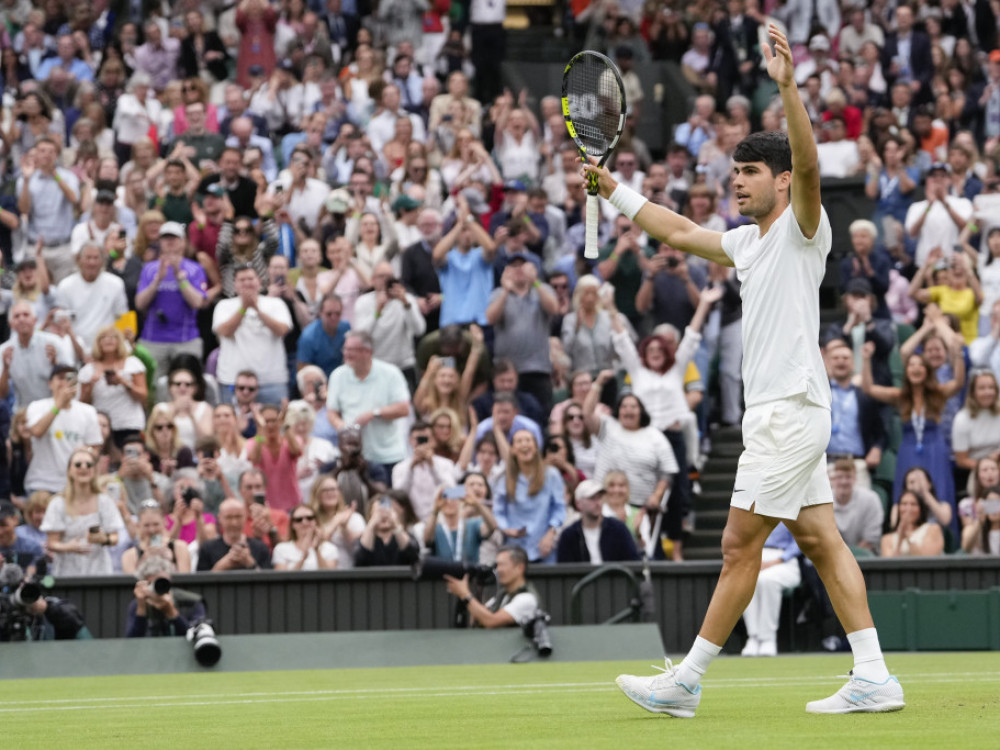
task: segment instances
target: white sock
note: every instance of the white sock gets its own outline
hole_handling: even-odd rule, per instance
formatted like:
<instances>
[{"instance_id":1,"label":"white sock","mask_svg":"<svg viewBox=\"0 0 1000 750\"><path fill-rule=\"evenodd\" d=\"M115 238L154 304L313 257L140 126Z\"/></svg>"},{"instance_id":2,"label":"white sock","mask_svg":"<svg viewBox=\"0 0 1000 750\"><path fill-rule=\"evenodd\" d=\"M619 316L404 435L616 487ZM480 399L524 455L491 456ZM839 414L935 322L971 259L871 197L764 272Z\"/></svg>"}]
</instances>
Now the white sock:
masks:
<instances>
[{"instance_id":1,"label":"white sock","mask_svg":"<svg viewBox=\"0 0 1000 750\"><path fill-rule=\"evenodd\" d=\"M722 647L711 643L702 637L698 636L687 655L677 669L676 678L678 682L682 682L690 688L695 688L715 657L720 653Z\"/></svg>"},{"instance_id":2,"label":"white sock","mask_svg":"<svg viewBox=\"0 0 1000 750\"><path fill-rule=\"evenodd\" d=\"M876 630L872 627L846 634L855 658L854 675L863 679L877 683L884 682L890 676L881 651Z\"/></svg>"}]
</instances>

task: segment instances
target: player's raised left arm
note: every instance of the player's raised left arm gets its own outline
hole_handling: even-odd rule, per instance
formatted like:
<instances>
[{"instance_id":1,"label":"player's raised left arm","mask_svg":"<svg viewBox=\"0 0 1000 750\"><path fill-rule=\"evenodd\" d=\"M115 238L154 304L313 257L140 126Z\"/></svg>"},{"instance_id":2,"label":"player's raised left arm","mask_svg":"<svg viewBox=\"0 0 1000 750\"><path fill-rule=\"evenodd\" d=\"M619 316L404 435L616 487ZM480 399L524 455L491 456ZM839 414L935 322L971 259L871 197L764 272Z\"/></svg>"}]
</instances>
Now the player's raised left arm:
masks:
<instances>
[{"instance_id":1,"label":"player's raised left arm","mask_svg":"<svg viewBox=\"0 0 1000 750\"><path fill-rule=\"evenodd\" d=\"M818 229L821 215L820 177L816 144L811 122L794 80L794 65L789 43L785 35L772 23L769 28L769 36L774 45L774 52L766 42L762 47L769 75L778 85L785 113L792 156L792 173L790 196L793 212L805 237L812 238Z\"/></svg>"}]
</instances>

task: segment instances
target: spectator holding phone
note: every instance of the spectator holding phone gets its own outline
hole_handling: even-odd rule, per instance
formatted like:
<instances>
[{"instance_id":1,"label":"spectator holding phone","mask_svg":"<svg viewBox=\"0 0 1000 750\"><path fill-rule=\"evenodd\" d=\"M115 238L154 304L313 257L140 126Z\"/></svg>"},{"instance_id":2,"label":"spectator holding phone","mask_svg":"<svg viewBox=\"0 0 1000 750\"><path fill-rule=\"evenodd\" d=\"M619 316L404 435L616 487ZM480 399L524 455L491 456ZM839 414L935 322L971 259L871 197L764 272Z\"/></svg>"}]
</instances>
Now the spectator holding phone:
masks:
<instances>
[{"instance_id":1,"label":"spectator holding phone","mask_svg":"<svg viewBox=\"0 0 1000 750\"><path fill-rule=\"evenodd\" d=\"M369 516L367 525L360 538L355 558L356 567L411 565L419 560L419 546L416 540L406 529L402 521L404 515L402 507L386 496L382 496L369 505Z\"/></svg>"},{"instance_id":2,"label":"spectator holding phone","mask_svg":"<svg viewBox=\"0 0 1000 750\"><path fill-rule=\"evenodd\" d=\"M206 541L218 536L217 524L215 516L206 512L202 498L205 493L205 488L198 476L197 470L193 468L177 469L172 478L173 482L168 494L171 499L170 511L165 526L171 539L177 539L189 545L196 544L200 547Z\"/></svg>"},{"instance_id":3,"label":"spectator holding phone","mask_svg":"<svg viewBox=\"0 0 1000 750\"><path fill-rule=\"evenodd\" d=\"M495 518L477 492L470 493L464 482L455 486L438 488L431 513L424 527L424 543L432 556L467 565L479 565L481 543L492 535L497 526ZM485 478L480 475L472 475L480 477L481 485L485 486ZM476 515L469 516L470 512Z\"/></svg>"},{"instance_id":4,"label":"spectator holding phone","mask_svg":"<svg viewBox=\"0 0 1000 750\"><path fill-rule=\"evenodd\" d=\"M289 538L289 519L288 514L269 506L266 498L267 476L257 467L248 469L241 474L238 481L238 493L244 504L245 518L244 535L256 539L264 543L270 552L276 544Z\"/></svg>"},{"instance_id":5,"label":"spectator holding phone","mask_svg":"<svg viewBox=\"0 0 1000 750\"><path fill-rule=\"evenodd\" d=\"M431 427L426 423L418 420L410 427L409 440L412 451L412 455L396 464L392 472L392 487L408 493L415 512L419 520L428 521L434 511L439 487L452 487L457 479L457 468L451 460L435 454L431 438Z\"/></svg>"},{"instance_id":6,"label":"spectator holding phone","mask_svg":"<svg viewBox=\"0 0 1000 750\"><path fill-rule=\"evenodd\" d=\"M258 539L246 536L243 529L249 520L246 506L239 500L230 497L221 504L219 514L221 535L207 542L199 551L197 568L199 572L205 571L222 572L236 570L255 570L271 568L271 552L267 545Z\"/></svg>"},{"instance_id":7,"label":"spectator holding phone","mask_svg":"<svg viewBox=\"0 0 1000 750\"><path fill-rule=\"evenodd\" d=\"M96 460L93 453L84 446L71 451L65 472L66 480L65 489L50 501L41 528L48 536L47 549L54 559L50 573L57 577L110 575L113 571L110 548L117 544L119 533L125 528L121 516L113 500L107 495L100 492L97 481Z\"/></svg>"},{"instance_id":8,"label":"spectator holding phone","mask_svg":"<svg viewBox=\"0 0 1000 750\"><path fill-rule=\"evenodd\" d=\"M151 499L143 502L138 514L138 535L131 545L122 555L121 565L123 574L133 574L145 558L158 557L170 562L178 573L191 573L191 555L186 542L172 537L168 532L163 511L158 502Z\"/></svg>"},{"instance_id":9,"label":"spectator holding phone","mask_svg":"<svg viewBox=\"0 0 1000 750\"><path fill-rule=\"evenodd\" d=\"M159 485L168 483L166 478L155 472L141 434L137 431L125 439L122 451L122 461L118 469L117 478L125 489L125 498L128 511L133 515L137 515L144 501L151 498L163 507L163 495Z\"/></svg>"},{"instance_id":10,"label":"spectator holding phone","mask_svg":"<svg viewBox=\"0 0 1000 750\"><path fill-rule=\"evenodd\" d=\"M80 400L94 405L99 411L108 415L115 444L121 446L126 436L143 429L145 425L145 405L147 397L146 369L141 360L129 353L125 338L121 331L112 324L99 330L94 340L91 361L80 370Z\"/></svg>"},{"instance_id":11,"label":"spectator holding phone","mask_svg":"<svg viewBox=\"0 0 1000 750\"><path fill-rule=\"evenodd\" d=\"M988 489L984 497L976 502L975 511L976 515L975 520L964 528L962 534L962 549L973 555L1000 555L1000 487L995 486Z\"/></svg>"}]
</instances>

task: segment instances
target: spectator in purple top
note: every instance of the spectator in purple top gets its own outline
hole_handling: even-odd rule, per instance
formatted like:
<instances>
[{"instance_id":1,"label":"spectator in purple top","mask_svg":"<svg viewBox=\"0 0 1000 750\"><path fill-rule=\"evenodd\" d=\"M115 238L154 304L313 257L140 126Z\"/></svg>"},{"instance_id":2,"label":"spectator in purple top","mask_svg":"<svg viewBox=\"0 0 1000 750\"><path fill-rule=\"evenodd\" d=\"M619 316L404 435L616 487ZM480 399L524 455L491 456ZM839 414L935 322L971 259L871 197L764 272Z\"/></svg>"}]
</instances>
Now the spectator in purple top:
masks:
<instances>
[{"instance_id":1,"label":"spectator in purple top","mask_svg":"<svg viewBox=\"0 0 1000 750\"><path fill-rule=\"evenodd\" d=\"M200 359L202 355L202 344L197 323L197 312L205 303L208 284L204 269L194 261L184 258L185 232L181 223L165 222L160 229L160 258L145 264L141 273L135 300L136 310L147 315L140 341L156 359L156 373L167 373L170 358L179 353L189 353Z\"/></svg>"}]
</instances>

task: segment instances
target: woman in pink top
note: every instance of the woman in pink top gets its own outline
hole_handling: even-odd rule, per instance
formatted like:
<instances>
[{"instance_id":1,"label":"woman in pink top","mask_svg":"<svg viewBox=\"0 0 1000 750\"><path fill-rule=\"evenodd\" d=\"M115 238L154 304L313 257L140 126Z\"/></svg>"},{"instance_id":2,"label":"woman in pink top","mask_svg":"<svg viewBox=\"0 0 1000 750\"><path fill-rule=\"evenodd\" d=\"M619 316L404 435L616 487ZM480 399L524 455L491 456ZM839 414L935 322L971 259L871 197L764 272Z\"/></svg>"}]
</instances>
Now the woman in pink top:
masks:
<instances>
[{"instance_id":1,"label":"woman in pink top","mask_svg":"<svg viewBox=\"0 0 1000 750\"><path fill-rule=\"evenodd\" d=\"M256 410L256 418L259 425L263 425L263 431L256 436L248 453L249 460L267 476L266 497L267 504L273 509L287 512L302 502L297 475L297 461L302 452L301 445L291 430L283 430L284 415L278 406L266 405Z\"/></svg>"},{"instance_id":2,"label":"woman in pink top","mask_svg":"<svg viewBox=\"0 0 1000 750\"><path fill-rule=\"evenodd\" d=\"M197 542L199 546L218 536L217 523L214 515L206 511L202 498L205 493L203 484L195 468L182 468L175 471L173 477L173 484L169 494L168 505L171 509L169 514L165 518L165 526L171 540L180 540L189 545Z\"/></svg>"}]
</instances>

